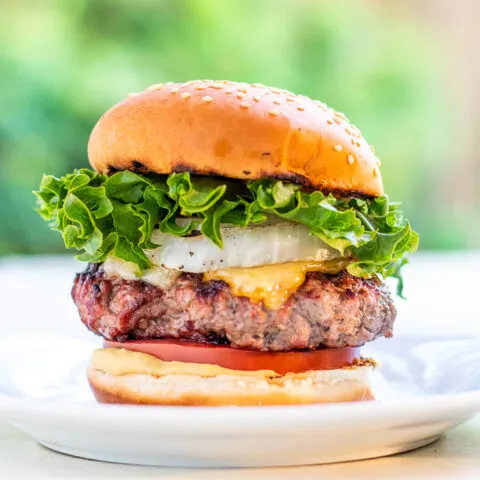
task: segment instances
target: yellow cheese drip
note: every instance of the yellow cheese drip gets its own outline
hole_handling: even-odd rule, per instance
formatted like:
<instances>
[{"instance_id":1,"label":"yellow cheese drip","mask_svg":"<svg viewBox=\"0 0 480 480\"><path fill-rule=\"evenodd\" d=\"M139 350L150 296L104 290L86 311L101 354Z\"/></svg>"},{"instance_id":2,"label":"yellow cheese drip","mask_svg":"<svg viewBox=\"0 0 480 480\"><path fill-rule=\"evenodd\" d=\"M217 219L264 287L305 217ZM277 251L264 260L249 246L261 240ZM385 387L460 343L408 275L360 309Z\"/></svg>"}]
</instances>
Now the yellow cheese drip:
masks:
<instances>
[{"instance_id":1,"label":"yellow cheese drip","mask_svg":"<svg viewBox=\"0 0 480 480\"><path fill-rule=\"evenodd\" d=\"M307 272L318 271L329 273L336 273L344 269L348 262L344 259L324 262L312 262L306 261L267 265L259 267L245 268L227 268L204 273L204 280L220 279L229 284L235 296L244 296L255 302L263 301L266 307L272 309L279 309L286 300L305 280Z\"/></svg>"}]
</instances>

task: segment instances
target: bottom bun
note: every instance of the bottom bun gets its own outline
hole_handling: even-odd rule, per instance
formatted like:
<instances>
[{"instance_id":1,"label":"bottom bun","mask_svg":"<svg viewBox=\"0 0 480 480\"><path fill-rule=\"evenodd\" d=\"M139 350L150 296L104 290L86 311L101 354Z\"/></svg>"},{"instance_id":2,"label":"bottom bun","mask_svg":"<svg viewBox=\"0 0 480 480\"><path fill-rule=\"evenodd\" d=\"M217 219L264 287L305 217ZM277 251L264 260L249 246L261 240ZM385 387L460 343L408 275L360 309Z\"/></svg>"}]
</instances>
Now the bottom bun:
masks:
<instances>
[{"instance_id":1,"label":"bottom bun","mask_svg":"<svg viewBox=\"0 0 480 480\"><path fill-rule=\"evenodd\" d=\"M115 375L90 367L87 372L89 383L99 403L194 406L246 406L306 404L344 402L373 400L372 379L374 368L372 363L366 362L366 364L333 370L315 371L263 379L252 376L219 375L212 377L204 377L196 375L180 375L172 374L159 377L143 373L134 373L122 375Z\"/></svg>"}]
</instances>

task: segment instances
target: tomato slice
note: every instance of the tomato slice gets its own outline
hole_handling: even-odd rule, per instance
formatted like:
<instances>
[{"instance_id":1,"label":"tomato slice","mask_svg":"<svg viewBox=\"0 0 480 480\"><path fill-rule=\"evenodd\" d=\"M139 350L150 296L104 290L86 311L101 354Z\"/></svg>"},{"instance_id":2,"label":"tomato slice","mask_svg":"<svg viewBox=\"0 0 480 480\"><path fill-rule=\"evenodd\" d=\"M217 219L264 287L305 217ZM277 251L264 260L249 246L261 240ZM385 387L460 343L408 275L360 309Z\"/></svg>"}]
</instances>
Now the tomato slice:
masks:
<instances>
[{"instance_id":1,"label":"tomato slice","mask_svg":"<svg viewBox=\"0 0 480 480\"><path fill-rule=\"evenodd\" d=\"M138 340L119 342L104 341L104 348L119 348L146 353L166 361L177 361L195 363L215 364L225 368L248 371L263 370L272 370L280 374L304 372L308 370L329 370L341 368L360 358L359 348L348 347L332 348L322 348L312 351L266 352L238 348L222 345L202 344L184 340L163 339L155 340Z\"/></svg>"}]
</instances>

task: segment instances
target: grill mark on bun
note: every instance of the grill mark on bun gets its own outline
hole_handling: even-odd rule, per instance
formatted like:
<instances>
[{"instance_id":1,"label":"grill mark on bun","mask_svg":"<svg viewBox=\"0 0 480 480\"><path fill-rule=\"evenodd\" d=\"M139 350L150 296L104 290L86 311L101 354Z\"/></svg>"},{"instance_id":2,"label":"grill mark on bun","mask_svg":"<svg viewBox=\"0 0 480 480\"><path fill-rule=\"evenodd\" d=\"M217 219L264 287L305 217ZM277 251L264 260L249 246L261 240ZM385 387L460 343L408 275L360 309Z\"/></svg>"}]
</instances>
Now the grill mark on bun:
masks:
<instances>
[{"instance_id":1,"label":"grill mark on bun","mask_svg":"<svg viewBox=\"0 0 480 480\"><path fill-rule=\"evenodd\" d=\"M108 175L112 175L120 171L121 170L112 166L109 166L105 172Z\"/></svg>"},{"instance_id":2,"label":"grill mark on bun","mask_svg":"<svg viewBox=\"0 0 480 480\"><path fill-rule=\"evenodd\" d=\"M293 183L298 185L307 186L311 185L310 181L304 176L297 173L291 172L275 175L262 175L263 178L272 178L278 180L289 182Z\"/></svg>"},{"instance_id":3,"label":"grill mark on bun","mask_svg":"<svg viewBox=\"0 0 480 480\"><path fill-rule=\"evenodd\" d=\"M149 171L147 167L141 162L136 160L135 159L132 163L132 166L130 170L136 173L146 174L150 172Z\"/></svg>"},{"instance_id":4,"label":"grill mark on bun","mask_svg":"<svg viewBox=\"0 0 480 480\"><path fill-rule=\"evenodd\" d=\"M364 200L370 200L376 197L366 194L364 192L352 190L347 192L341 190L321 189L322 193L326 195L331 194L335 197L339 199L344 199L346 200L354 198Z\"/></svg>"}]
</instances>

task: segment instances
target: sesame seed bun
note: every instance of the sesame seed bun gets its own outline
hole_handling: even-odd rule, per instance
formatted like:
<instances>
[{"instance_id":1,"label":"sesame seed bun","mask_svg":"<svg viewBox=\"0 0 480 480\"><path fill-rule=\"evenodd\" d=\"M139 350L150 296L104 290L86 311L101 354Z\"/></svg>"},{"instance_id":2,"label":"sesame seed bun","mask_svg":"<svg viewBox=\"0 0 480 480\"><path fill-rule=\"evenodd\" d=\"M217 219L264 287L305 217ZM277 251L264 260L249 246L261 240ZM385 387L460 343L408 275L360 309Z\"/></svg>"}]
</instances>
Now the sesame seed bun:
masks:
<instances>
[{"instance_id":1,"label":"sesame seed bun","mask_svg":"<svg viewBox=\"0 0 480 480\"><path fill-rule=\"evenodd\" d=\"M343 114L337 113L320 102L285 91L256 84L204 81L200 80L179 84L152 85L143 92L132 95L106 112L93 129L88 146L89 161L95 170L106 173L121 170L167 174L174 172L189 172L201 175L213 175L245 180L269 177L287 180L321 190L356 195L378 196L384 194L378 159L357 128L350 124Z\"/></svg>"},{"instance_id":2,"label":"sesame seed bun","mask_svg":"<svg viewBox=\"0 0 480 480\"><path fill-rule=\"evenodd\" d=\"M157 377L147 374L137 374L115 375L89 367L87 374L91 388L98 402L103 403L192 406L251 406L328 403L373 400L372 381L374 368L371 364L334 370L314 371L297 374L288 374L271 381L255 377L222 375L211 377L202 377L194 375L168 375Z\"/></svg>"}]
</instances>

